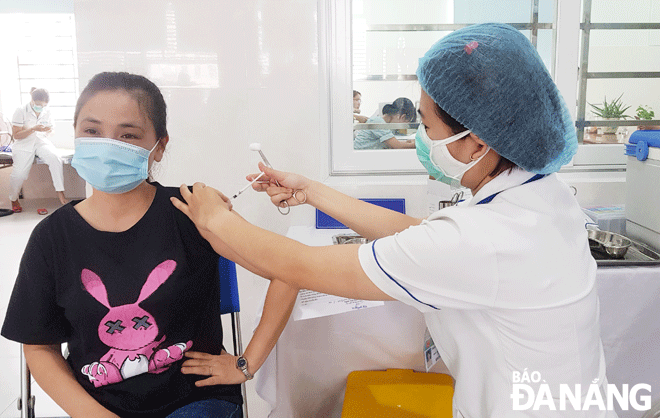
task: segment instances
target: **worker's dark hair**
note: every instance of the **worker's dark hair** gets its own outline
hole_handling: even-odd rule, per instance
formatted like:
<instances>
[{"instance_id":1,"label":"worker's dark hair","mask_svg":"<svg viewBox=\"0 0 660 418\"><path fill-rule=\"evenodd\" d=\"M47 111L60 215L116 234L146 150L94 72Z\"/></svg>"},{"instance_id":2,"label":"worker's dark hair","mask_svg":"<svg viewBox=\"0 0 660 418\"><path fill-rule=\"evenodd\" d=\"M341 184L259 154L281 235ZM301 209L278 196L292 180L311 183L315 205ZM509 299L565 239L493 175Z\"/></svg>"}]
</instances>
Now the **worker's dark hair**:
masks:
<instances>
[{"instance_id":1,"label":"worker's dark hair","mask_svg":"<svg viewBox=\"0 0 660 418\"><path fill-rule=\"evenodd\" d=\"M410 99L404 97L400 97L395 100L392 104L387 104L383 106L382 113L384 115L397 115L401 114L405 116L408 122L414 122L416 119L416 111L415 107L413 103Z\"/></svg>"},{"instance_id":2,"label":"worker's dark hair","mask_svg":"<svg viewBox=\"0 0 660 418\"><path fill-rule=\"evenodd\" d=\"M74 126L76 126L80 111L85 104L96 94L102 91L124 90L135 98L139 106L144 109L155 130L157 140L168 136L166 125L166 104L162 95L158 87L151 81L144 76L122 72L103 72L93 76L78 98L74 114Z\"/></svg>"},{"instance_id":3,"label":"worker's dark hair","mask_svg":"<svg viewBox=\"0 0 660 418\"><path fill-rule=\"evenodd\" d=\"M32 87L30 91L31 97L33 101L37 100L49 103L49 93L46 89L42 88L40 88Z\"/></svg>"}]
</instances>

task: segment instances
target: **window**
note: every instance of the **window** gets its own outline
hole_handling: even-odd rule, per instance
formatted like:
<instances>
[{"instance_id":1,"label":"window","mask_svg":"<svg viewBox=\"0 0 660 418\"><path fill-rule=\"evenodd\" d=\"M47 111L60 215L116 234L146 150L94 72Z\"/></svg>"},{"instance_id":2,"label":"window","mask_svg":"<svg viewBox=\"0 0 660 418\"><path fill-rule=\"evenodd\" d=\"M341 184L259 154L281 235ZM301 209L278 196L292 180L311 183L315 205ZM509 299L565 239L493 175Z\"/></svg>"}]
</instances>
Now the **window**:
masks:
<instances>
[{"instance_id":1,"label":"window","mask_svg":"<svg viewBox=\"0 0 660 418\"><path fill-rule=\"evenodd\" d=\"M328 5L329 21L329 88L331 116L330 121L330 175L399 174L424 174L413 150L381 150L359 151L352 148L352 134L355 130L349 108L352 104L352 90L358 90L362 95L361 111L368 116L377 111L380 105L401 96L410 98L415 103L419 98L419 86L414 75L419 57L445 33L469 24L491 21L500 21L514 25L534 43L563 95L574 119L577 111L581 3L573 0L511 0L504 3L481 0L463 0L413 1L337 0ZM604 148L599 145L582 145L573 164L564 170L623 170L626 162L621 149ZM647 14L658 8L652 0L635 0L632 7L638 8L646 4ZM604 3L630 4L627 0L592 0Z\"/></svg>"},{"instance_id":2,"label":"window","mask_svg":"<svg viewBox=\"0 0 660 418\"><path fill-rule=\"evenodd\" d=\"M78 93L78 85L74 18L72 14L25 14L14 22L22 28L38 28L38 30L22 30L23 36L18 37L17 48L17 72L19 83L21 103L26 103L30 101L30 88L35 87L42 87L48 89L50 96L50 102L49 107L54 120L59 121L73 121L73 115Z\"/></svg>"},{"instance_id":3,"label":"window","mask_svg":"<svg viewBox=\"0 0 660 418\"><path fill-rule=\"evenodd\" d=\"M15 109L31 100L30 93L31 87L44 88L49 91L50 99L49 106L55 125L54 135L52 139L56 146L72 147L73 143L72 123L75 105L79 93L76 48L76 33L73 13L0 13L0 31L4 39L9 40L0 45L0 53L3 58L0 62L0 88L3 114L11 118Z\"/></svg>"},{"instance_id":4,"label":"window","mask_svg":"<svg viewBox=\"0 0 660 418\"><path fill-rule=\"evenodd\" d=\"M653 119L660 119L660 72L656 72L660 65L660 14L660 2L649 0L583 0L581 17L581 39L578 105L576 121L579 139L584 145L592 144L596 146L582 147L574 160L575 166L585 165L616 168L625 166L624 145L631 133L637 130L638 122L633 119L639 107L645 107L654 111L656 115ZM606 121L616 130L609 133L602 127L596 128L602 120L590 104L602 107L604 101L611 102L619 99L623 108L628 107L624 121ZM659 124L650 121L645 123Z\"/></svg>"}]
</instances>

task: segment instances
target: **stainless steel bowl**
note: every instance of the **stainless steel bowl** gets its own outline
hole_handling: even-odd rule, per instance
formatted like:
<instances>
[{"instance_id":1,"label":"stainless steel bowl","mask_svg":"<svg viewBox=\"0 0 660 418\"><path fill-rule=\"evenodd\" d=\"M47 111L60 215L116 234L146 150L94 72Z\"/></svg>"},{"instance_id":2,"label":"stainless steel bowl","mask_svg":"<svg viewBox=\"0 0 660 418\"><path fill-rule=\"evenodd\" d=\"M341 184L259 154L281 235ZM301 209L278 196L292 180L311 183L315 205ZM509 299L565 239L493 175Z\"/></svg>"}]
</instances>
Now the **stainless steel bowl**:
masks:
<instances>
[{"instance_id":1,"label":"stainless steel bowl","mask_svg":"<svg viewBox=\"0 0 660 418\"><path fill-rule=\"evenodd\" d=\"M613 258L623 258L631 245L632 241L624 236L611 232L607 231L588 229L588 237L590 241L590 248L594 250L606 253L609 256Z\"/></svg>"}]
</instances>

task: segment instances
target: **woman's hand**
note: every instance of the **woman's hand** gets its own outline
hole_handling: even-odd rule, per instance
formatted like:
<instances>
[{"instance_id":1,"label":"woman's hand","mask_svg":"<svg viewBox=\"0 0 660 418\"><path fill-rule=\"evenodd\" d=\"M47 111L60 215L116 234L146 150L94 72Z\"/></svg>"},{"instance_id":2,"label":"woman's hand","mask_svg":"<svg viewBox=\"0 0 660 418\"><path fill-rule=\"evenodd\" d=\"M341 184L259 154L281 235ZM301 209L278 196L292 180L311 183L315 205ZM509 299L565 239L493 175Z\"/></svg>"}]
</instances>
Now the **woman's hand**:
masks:
<instances>
[{"instance_id":1,"label":"woman's hand","mask_svg":"<svg viewBox=\"0 0 660 418\"><path fill-rule=\"evenodd\" d=\"M182 363L181 372L185 374L192 374L210 377L196 382L197 387L221 384L239 384L245 382L247 379L243 372L236 368L236 362L238 357L229 354L223 350L223 354L215 355L193 351L186 352L185 355L188 359ZM255 371L250 371L253 375Z\"/></svg>"},{"instance_id":2,"label":"woman's hand","mask_svg":"<svg viewBox=\"0 0 660 418\"><path fill-rule=\"evenodd\" d=\"M220 213L232 210L232 205L228 198L217 190L198 182L194 184L191 192L187 185L182 185L180 189L182 196L186 203L185 203L174 197L170 198L175 207L180 210L190 218L198 228L205 230L209 230L209 226L215 216Z\"/></svg>"},{"instance_id":3,"label":"woman's hand","mask_svg":"<svg viewBox=\"0 0 660 418\"><path fill-rule=\"evenodd\" d=\"M281 202L286 201L289 206L296 206L305 203L311 181L303 176L291 173L275 170L266 166L262 163L259 163L259 169L266 174L258 181L251 185L255 191L266 192L270 196L271 200L274 205L283 207ZM259 175L259 173L246 176L247 181L251 181Z\"/></svg>"}]
</instances>

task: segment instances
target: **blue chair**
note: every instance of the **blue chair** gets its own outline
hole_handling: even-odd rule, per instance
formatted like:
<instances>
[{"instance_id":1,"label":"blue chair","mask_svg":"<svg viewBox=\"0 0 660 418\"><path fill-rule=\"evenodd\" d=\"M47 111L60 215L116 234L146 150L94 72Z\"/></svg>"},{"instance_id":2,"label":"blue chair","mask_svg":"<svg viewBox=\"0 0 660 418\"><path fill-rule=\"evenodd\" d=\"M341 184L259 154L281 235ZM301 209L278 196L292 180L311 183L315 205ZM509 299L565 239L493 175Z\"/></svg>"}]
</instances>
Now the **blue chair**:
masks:
<instances>
[{"instance_id":1,"label":"blue chair","mask_svg":"<svg viewBox=\"0 0 660 418\"><path fill-rule=\"evenodd\" d=\"M221 315L230 314L231 318L233 350L234 355L242 355L243 351L240 322L240 302L238 292L237 276L235 263L220 256L218 264L218 268L220 280L220 305ZM31 375L23 353L22 345L21 343L20 356L20 370L21 392L17 404L21 414L21 418L35 418L35 398L31 392ZM241 386L243 401L242 409L244 418L248 418L247 407L247 399L245 382ZM68 350L65 350L65 358L68 354Z\"/></svg>"},{"instance_id":2,"label":"blue chair","mask_svg":"<svg viewBox=\"0 0 660 418\"><path fill-rule=\"evenodd\" d=\"M239 356L243 354L240 320L240 302L238 292L237 276L235 263L222 257L219 258L220 288L220 309L222 315L229 313L231 317L233 344L233 354ZM243 417L248 418L246 387L245 383L241 383L241 389L243 400Z\"/></svg>"}]
</instances>

